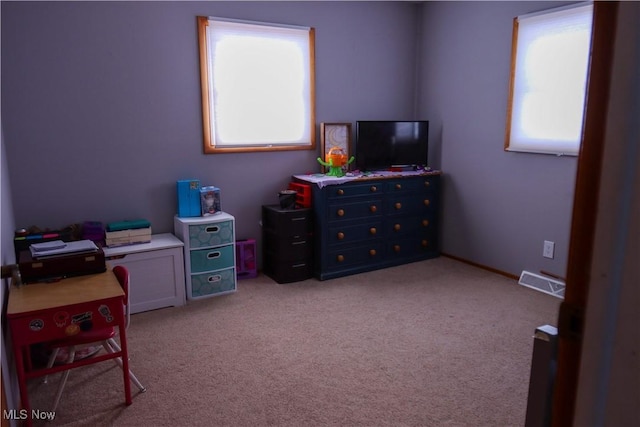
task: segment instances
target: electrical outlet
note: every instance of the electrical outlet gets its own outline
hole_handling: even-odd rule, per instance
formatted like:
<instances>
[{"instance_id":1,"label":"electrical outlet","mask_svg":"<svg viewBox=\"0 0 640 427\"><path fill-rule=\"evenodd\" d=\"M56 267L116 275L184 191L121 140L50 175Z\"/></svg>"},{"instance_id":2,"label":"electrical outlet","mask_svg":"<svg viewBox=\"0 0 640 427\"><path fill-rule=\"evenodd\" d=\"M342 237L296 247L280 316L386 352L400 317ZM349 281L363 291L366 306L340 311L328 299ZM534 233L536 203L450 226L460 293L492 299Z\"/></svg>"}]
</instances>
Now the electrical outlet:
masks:
<instances>
[{"instance_id":1,"label":"electrical outlet","mask_svg":"<svg viewBox=\"0 0 640 427\"><path fill-rule=\"evenodd\" d=\"M553 259L554 257L554 253L555 243L551 241L544 241L543 253L543 257Z\"/></svg>"}]
</instances>

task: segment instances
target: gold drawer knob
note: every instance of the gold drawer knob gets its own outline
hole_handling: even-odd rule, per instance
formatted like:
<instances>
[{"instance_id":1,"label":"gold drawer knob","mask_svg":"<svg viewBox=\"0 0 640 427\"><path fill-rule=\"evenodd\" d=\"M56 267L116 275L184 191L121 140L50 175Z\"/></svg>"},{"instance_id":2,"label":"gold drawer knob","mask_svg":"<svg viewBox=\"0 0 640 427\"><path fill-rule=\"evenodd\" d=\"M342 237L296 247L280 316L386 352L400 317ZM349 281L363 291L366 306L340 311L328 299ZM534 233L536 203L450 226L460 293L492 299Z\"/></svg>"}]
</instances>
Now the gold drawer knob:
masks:
<instances>
[{"instance_id":1,"label":"gold drawer knob","mask_svg":"<svg viewBox=\"0 0 640 427\"><path fill-rule=\"evenodd\" d=\"M371 192L377 192L377 187L375 186L371 186L370 189Z\"/></svg>"},{"instance_id":2,"label":"gold drawer knob","mask_svg":"<svg viewBox=\"0 0 640 427\"><path fill-rule=\"evenodd\" d=\"M424 185L425 187L429 187L430 185L430 181L426 180L425 182L424 180Z\"/></svg>"},{"instance_id":3,"label":"gold drawer knob","mask_svg":"<svg viewBox=\"0 0 640 427\"><path fill-rule=\"evenodd\" d=\"M429 225L429 221L427 219L423 219L422 221L422 225L425 227L427 227Z\"/></svg>"},{"instance_id":4,"label":"gold drawer knob","mask_svg":"<svg viewBox=\"0 0 640 427\"><path fill-rule=\"evenodd\" d=\"M337 238L340 240L344 239L345 236L343 232L338 232L337 234Z\"/></svg>"},{"instance_id":5,"label":"gold drawer knob","mask_svg":"<svg viewBox=\"0 0 640 427\"><path fill-rule=\"evenodd\" d=\"M395 203L395 209L398 210L402 208L402 204L400 202L396 202L398 203Z\"/></svg>"},{"instance_id":6,"label":"gold drawer knob","mask_svg":"<svg viewBox=\"0 0 640 427\"><path fill-rule=\"evenodd\" d=\"M376 255L376 253L377 253L375 249L370 249L369 253L372 257Z\"/></svg>"},{"instance_id":7,"label":"gold drawer knob","mask_svg":"<svg viewBox=\"0 0 640 427\"><path fill-rule=\"evenodd\" d=\"M423 247L427 247L428 245L428 241L425 239L421 241L422 248Z\"/></svg>"},{"instance_id":8,"label":"gold drawer knob","mask_svg":"<svg viewBox=\"0 0 640 427\"><path fill-rule=\"evenodd\" d=\"M369 231L371 235L375 235L377 233L377 229L375 227L371 227Z\"/></svg>"},{"instance_id":9,"label":"gold drawer knob","mask_svg":"<svg viewBox=\"0 0 640 427\"><path fill-rule=\"evenodd\" d=\"M395 224L394 227L394 231L400 231L401 227L401 225L399 224Z\"/></svg>"},{"instance_id":10,"label":"gold drawer knob","mask_svg":"<svg viewBox=\"0 0 640 427\"><path fill-rule=\"evenodd\" d=\"M337 257L337 261L339 262L343 262L344 260L344 256L342 255L338 255Z\"/></svg>"},{"instance_id":11,"label":"gold drawer knob","mask_svg":"<svg viewBox=\"0 0 640 427\"><path fill-rule=\"evenodd\" d=\"M341 217L344 216L345 212L343 209L338 209L337 214L337 215Z\"/></svg>"},{"instance_id":12,"label":"gold drawer knob","mask_svg":"<svg viewBox=\"0 0 640 427\"><path fill-rule=\"evenodd\" d=\"M370 208L370 212L374 213L377 212L377 206L375 205L371 205Z\"/></svg>"},{"instance_id":13,"label":"gold drawer knob","mask_svg":"<svg viewBox=\"0 0 640 427\"><path fill-rule=\"evenodd\" d=\"M425 206L429 206L430 204L430 203L429 199L425 199L423 202Z\"/></svg>"},{"instance_id":14,"label":"gold drawer knob","mask_svg":"<svg viewBox=\"0 0 640 427\"><path fill-rule=\"evenodd\" d=\"M395 186L395 187L397 190L401 190L402 186L401 184L397 183Z\"/></svg>"},{"instance_id":15,"label":"gold drawer knob","mask_svg":"<svg viewBox=\"0 0 640 427\"><path fill-rule=\"evenodd\" d=\"M395 252L399 252L401 248L400 245L394 245L393 249Z\"/></svg>"},{"instance_id":16,"label":"gold drawer knob","mask_svg":"<svg viewBox=\"0 0 640 427\"><path fill-rule=\"evenodd\" d=\"M344 195L344 190L342 189L338 189L337 192L338 195Z\"/></svg>"}]
</instances>

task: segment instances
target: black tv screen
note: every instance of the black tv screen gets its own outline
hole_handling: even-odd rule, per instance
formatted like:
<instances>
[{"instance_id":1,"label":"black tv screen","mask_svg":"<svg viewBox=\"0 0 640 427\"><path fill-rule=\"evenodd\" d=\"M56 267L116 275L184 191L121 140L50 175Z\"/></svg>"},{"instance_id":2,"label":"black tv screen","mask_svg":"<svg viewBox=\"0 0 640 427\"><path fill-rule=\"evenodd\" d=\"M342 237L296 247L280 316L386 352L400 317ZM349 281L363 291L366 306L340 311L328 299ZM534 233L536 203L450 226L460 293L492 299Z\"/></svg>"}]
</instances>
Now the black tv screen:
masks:
<instances>
[{"instance_id":1,"label":"black tv screen","mask_svg":"<svg viewBox=\"0 0 640 427\"><path fill-rule=\"evenodd\" d=\"M381 170L393 167L426 166L428 161L428 121L356 121L356 167L362 171Z\"/></svg>"}]
</instances>

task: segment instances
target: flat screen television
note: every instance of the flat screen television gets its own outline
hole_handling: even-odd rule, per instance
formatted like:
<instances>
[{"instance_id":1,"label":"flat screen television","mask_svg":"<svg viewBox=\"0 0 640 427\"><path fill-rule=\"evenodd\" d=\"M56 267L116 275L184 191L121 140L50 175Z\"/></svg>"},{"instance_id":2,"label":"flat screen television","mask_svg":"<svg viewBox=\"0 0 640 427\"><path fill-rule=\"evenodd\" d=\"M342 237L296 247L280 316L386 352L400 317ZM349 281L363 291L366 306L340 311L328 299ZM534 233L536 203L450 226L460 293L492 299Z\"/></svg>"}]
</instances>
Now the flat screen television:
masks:
<instances>
[{"instance_id":1,"label":"flat screen television","mask_svg":"<svg viewBox=\"0 0 640 427\"><path fill-rule=\"evenodd\" d=\"M358 169L364 171L383 170L396 167L419 167L426 166L428 162L428 135L429 121L356 121L356 139L355 162Z\"/></svg>"}]
</instances>

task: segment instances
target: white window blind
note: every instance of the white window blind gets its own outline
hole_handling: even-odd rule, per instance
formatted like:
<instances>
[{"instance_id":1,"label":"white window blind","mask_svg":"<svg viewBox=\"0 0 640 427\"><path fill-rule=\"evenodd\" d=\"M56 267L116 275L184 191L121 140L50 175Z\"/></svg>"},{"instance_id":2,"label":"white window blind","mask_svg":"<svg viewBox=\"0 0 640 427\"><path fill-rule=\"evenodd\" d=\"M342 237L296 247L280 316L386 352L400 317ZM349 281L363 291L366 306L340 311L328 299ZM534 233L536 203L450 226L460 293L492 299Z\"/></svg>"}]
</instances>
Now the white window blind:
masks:
<instances>
[{"instance_id":1,"label":"white window blind","mask_svg":"<svg viewBox=\"0 0 640 427\"><path fill-rule=\"evenodd\" d=\"M506 150L560 154L578 155L581 140L590 49L592 20L592 3L583 3L573 6L517 17L514 23L515 58L512 58L512 73L509 126L505 146Z\"/></svg>"},{"instance_id":2,"label":"white window blind","mask_svg":"<svg viewBox=\"0 0 640 427\"><path fill-rule=\"evenodd\" d=\"M312 37L310 28L221 19L209 17L206 31L208 88L211 144L217 148L232 148L306 146L314 146L313 82Z\"/></svg>"}]
</instances>

